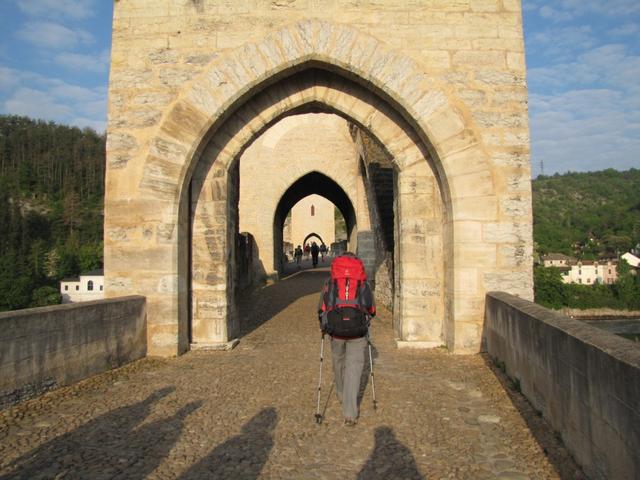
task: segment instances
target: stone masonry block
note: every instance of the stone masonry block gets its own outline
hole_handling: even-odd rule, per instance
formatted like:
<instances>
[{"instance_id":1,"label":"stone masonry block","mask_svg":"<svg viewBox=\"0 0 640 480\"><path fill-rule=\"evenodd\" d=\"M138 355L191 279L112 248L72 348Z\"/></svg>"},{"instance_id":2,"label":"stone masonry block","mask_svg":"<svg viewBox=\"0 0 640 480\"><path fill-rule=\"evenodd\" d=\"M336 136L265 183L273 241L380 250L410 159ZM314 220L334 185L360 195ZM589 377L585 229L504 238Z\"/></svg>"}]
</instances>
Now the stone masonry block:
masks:
<instances>
[{"instance_id":1,"label":"stone masonry block","mask_svg":"<svg viewBox=\"0 0 640 480\"><path fill-rule=\"evenodd\" d=\"M479 271L475 268L454 268L454 292L457 294L461 294L475 296L479 291L479 286L478 277Z\"/></svg>"},{"instance_id":2,"label":"stone masonry block","mask_svg":"<svg viewBox=\"0 0 640 480\"><path fill-rule=\"evenodd\" d=\"M480 171L468 174L452 176L450 182L451 190L453 195L458 198L462 198L471 196L486 195L491 195L495 190L492 176L489 170Z\"/></svg>"},{"instance_id":3,"label":"stone masonry block","mask_svg":"<svg viewBox=\"0 0 640 480\"><path fill-rule=\"evenodd\" d=\"M453 216L455 220L495 221L498 216L498 202L496 196L485 196L483 197L467 197L460 199L455 199L453 203Z\"/></svg>"},{"instance_id":4,"label":"stone masonry block","mask_svg":"<svg viewBox=\"0 0 640 480\"><path fill-rule=\"evenodd\" d=\"M454 226L455 232L455 243L477 243L482 237L483 222L475 221L457 221Z\"/></svg>"},{"instance_id":5,"label":"stone masonry block","mask_svg":"<svg viewBox=\"0 0 640 480\"><path fill-rule=\"evenodd\" d=\"M497 250L495 245L479 243L473 244L466 243L464 244L454 244L454 256L462 265L466 265L470 267L476 267L482 269L494 269L497 264Z\"/></svg>"}]
</instances>

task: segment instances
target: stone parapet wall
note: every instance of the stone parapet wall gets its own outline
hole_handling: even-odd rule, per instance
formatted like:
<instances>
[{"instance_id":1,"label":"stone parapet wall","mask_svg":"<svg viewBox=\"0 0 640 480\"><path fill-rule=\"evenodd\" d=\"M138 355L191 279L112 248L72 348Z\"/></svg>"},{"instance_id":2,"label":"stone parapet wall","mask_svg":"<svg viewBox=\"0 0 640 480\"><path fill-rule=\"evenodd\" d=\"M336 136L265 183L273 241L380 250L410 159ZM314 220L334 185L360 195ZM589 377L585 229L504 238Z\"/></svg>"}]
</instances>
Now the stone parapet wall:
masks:
<instances>
[{"instance_id":1,"label":"stone parapet wall","mask_svg":"<svg viewBox=\"0 0 640 480\"><path fill-rule=\"evenodd\" d=\"M0 408L58 387L70 384L96 374L146 356L147 350L146 333L146 303L144 297L131 296L121 298L0 313Z\"/></svg>"},{"instance_id":2,"label":"stone parapet wall","mask_svg":"<svg viewBox=\"0 0 640 480\"><path fill-rule=\"evenodd\" d=\"M487 353L506 369L506 373L518 382L523 393L561 435L563 441L591 479L623 479L640 478L640 348L635 343L508 294L493 292L487 294L484 333L484 343Z\"/></svg>"}]
</instances>

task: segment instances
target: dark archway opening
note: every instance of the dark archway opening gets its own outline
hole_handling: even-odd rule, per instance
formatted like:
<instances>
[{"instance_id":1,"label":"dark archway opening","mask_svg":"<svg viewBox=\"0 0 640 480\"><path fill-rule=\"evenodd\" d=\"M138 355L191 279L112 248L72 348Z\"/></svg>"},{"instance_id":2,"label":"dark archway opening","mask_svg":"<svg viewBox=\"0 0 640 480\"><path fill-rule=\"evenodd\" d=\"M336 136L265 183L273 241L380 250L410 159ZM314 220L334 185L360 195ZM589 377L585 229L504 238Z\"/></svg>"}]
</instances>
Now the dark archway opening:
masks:
<instances>
[{"instance_id":1,"label":"dark archway opening","mask_svg":"<svg viewBox=\"0 0 640 480\"><path fill-rule=\"evenodd\" d=\"M305 237L303 241L303 245L306 244L309 239L313 238L317 238L321 244L324 244L325 243L321 236L318 234L314 232L313 232L311 233L310 233Z\"/></svg>"},{"instance_id":2,"label":"dark archway opening","mask_svg":"<svg viewBox=\"0 0 640 480\"><path fill-rule=\"evenodd\" d=\"M317 194L332 202L344 217L347 228L347 242L356 230L356 213L352 203L345 191L333 180L320 172L312 172L301 177L288 188L281 198L276 209L274 216L274 267L281 275L283 271L283 229L285 220L288 213L294 205L304 198L312 194ZM311 236L316 234L310 234L305 241Z\"/></svg>"}]
</instances>

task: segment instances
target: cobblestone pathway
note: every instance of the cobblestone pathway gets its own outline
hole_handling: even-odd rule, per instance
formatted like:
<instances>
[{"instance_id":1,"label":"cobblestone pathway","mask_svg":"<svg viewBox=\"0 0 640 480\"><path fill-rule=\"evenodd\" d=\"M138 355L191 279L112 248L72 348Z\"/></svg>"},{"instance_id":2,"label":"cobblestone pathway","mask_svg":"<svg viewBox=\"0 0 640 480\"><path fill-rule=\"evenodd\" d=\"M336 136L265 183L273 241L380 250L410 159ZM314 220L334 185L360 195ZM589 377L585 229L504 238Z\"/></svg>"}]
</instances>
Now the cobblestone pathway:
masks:
<instances>
[{"instance_id":1,"label":"cobblestone pathway","mask_svg":"<svg viewBox=\"0 0 640 480\"><path fill-rule=\"evenodd\" d=\"M242 312L254 322L232 352L193 352L175 359L146 359L5 410L0 415L0 478L29 478L135 479L139 478L326 479L502 478L509 479L581 478L578 470L556 439L518 394L504 387L499 373L493 373L482 356L454 356L442 351L397 351L392 337L390 314L382 312L374 323L376 389L379 407L374 412L369 384L363 392L360 421L355 428L343 427L339 406L330 386L330 354L325 369L323 396L324 423L314 423L320 339L314 312L320 287L327 271L303 271L258 292Z\"/></svg>"}]
</instances>

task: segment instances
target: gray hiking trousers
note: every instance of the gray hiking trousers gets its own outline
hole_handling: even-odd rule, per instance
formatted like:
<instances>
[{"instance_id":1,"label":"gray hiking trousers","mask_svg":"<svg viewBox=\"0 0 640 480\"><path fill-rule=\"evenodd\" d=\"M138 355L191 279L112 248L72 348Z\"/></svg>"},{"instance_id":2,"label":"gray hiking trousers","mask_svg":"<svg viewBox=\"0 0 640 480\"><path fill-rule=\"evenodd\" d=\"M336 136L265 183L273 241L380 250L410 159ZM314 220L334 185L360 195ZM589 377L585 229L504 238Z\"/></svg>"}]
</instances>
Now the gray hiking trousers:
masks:
<instances>
[{"instance_id":1,"label":"gray hiking trousers","mask_svg":"<svg viewBox=\"0 0 640 480\"><path fill-rule=\"evenodd\" d=\"M332 361L336 391L338 398L342 404L343 414L345 418L358 419L358 408L357 399L360 388L361 377L365 361L365 352L367 344L367 338L365 337L346 340L333 338L331 340L332 356Z\"/></svg>"}]
</instances>

